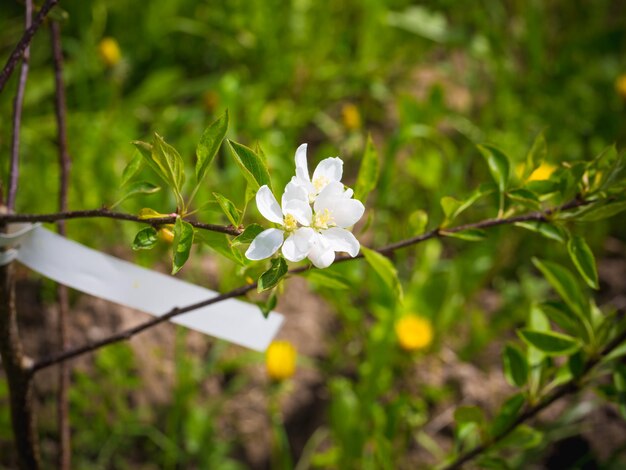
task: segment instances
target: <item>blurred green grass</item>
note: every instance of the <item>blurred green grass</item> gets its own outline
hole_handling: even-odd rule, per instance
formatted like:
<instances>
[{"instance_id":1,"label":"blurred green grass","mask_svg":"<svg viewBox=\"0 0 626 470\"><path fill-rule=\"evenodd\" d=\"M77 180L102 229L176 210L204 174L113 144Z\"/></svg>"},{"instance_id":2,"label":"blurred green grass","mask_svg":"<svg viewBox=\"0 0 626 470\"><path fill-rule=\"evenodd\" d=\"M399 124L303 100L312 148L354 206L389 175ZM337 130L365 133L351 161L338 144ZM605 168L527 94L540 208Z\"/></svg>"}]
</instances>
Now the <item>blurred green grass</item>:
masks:
<instances>
[{"instance_id":1,"label":"blurred green grass","mask_svg":"<svg viewBox=\"0 0 626 470\"><path fill-rule=\"evenodd\" d=\"M489 177L475 144L486 141L499 145L519 164L539 131L546 132L550 163L590 159L610 143L625 144L626 100L616 92L615 80L626 71L626 5L617 1L480 0L469 4L451 0L420 2L366 0L265 2L168 0L145 2L67 0L60 5L69 15L63 26L69 118L69 144L73 160L70 208L94 208L117 201L122 170L133 154L132 139L147 139L157 130L191 163L201 131L227 108L232 116L229 136L247 144L261 143L278 189L292 173L294 151L301 142L310 142L310 162L333 154L344 157L347 184L354 182L367 131L373 134L382 162L381 180L368 204L373 218L366 240L373 247L414 234L406 221L417 208L428 212L433 226L444 217L439 202L442 196L464 197ZM329 380L332 399L329 422L341 457L325 456L341 469L360 463L373 438L377 444L368 465L401 461L403 445L395 440L418 429L444 389L419 398L400 391L398 400L380 401L402 387L402 378L388 371L406 371L405 359L395 349L391 320L400 312L375 279L358 263L333 267L351 280L353 305L319 289L336 308L341 328L326 362L318 365ZM529 256L555 251L541 240L507 227L490 232L485 243L434 240L409 251L399 269L408 296L404 307L432 319L438 335L433 353L446 336L462 330L465 340L457 344L461 356L471 360L496 338L523 322L531 302L546 295L545 284L530 275ZM18 212L55 212L57 181L51 54L47 32L43 29L33 40L31 67L24 111L21 173ZM108 221L74 221L69 224L71 237L97 247L130 245L135 227ZM196 201L206 201L214 190L243 206L244 182L226 150L222 151ZM171 466L210 461L199 453L186 460L180 423L167 428L174 447L149 447L142 451L155 462L164 451ZM0 16L0 57L6 57L21 33L21 4L6 1ZM13 78L0 98L0 154L9 155ZM623 220L587 228L592 245L600 254L607 235L625 239ZM100 424L79 442L87 463L109 431L104 416L89 418ZM132 213L147 205L173 211L173 201L162 194L125 202L121 209ZM496 315L487 320L477 296L484 289L497 290L502 298ZM110 36L120 45L121 61L109 67L99 53L99 43ZM194 399L179 392L176 416L187 417ZM462 217L473 220L495 215L481 203ZM75 397L91 393L91 382L76 376ZM135 411L112 406L106 412L134 419ZM139 254L139 262L151 265L162 253ZM167 419L152 416L151 433L164 428ZM342 415L359 412L360 423L341 423ZM202 221L220 222L219 212L200 213ZM123 376L110 378L114 388L131 386ZM89 425L79 411L73 418L78 430ZM206 429L207 440L217 443L223 438ZM223 283L238 283L227 278L235 269L226 265ZM1 160L0 177L7 179L7 159ZM341 377L345 370L356 371L352 383ZM215 452L225 456L230 448L227 442ZM412 424L393 416L414 415ZM363 436L353 431L359 426L368 431ZM155 180L146 169L144 178Z\"/></svg>"}]
</instances>

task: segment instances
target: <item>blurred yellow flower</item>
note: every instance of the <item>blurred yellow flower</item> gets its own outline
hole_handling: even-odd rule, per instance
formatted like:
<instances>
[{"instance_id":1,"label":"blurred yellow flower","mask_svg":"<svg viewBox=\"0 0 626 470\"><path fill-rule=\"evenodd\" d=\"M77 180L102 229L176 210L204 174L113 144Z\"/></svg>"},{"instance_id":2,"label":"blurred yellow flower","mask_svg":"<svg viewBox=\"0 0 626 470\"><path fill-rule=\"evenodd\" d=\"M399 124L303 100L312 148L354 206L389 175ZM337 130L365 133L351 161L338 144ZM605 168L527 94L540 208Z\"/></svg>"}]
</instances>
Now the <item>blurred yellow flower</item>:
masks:
<instances>
[{"instance_id":1,"label":"blurred yellow flower","mask_svg":"<svg viewBox=\"0 0 626 470\"><path fill-rule=\"evenodd\" d=\"M626 100L626 73L621 75L617 78L617 79L615 83L615 88L617 92L622 98Z\"/></svg>"},{"instance_id":2,"label":"blurred yellow flower","mask_svg":"<svg viewBox=\"0 0 626 470\"><path fill-rule=\"evenodd\" d=\"M266 368L268 376L275 381L281 381L292 377L295 372L297 354L293 345L287 341L273 341L268 348L266 352Z\"/></svg>"},{"instance_id":3,"label":"blurred yellow flower","mask_svg":"<svg viewBox=\"0 0 626 470\"><path fill-rule=\"evenodd\" d=\"M350 130L358 130L361 126L361 116L357 106L351 103L343 104L342 111L342 119L345 127Z\"/></svg>"},{"instance_id":4,"label":"blurred yellow flower","mask_svg":"<svg viewBox=\"0 0 626 470\"><path fill-rule=\"evenodd\" d=\"M412 351L425 348L431 344L433 337L433 331L431 323L428 319L412 314L407 314L396 321L395 329L399 344L404 349L408 351Z\"/></svg>"},{"instance_id":5,"label":"blurred yellow flower","mask_svg":"<svg viewBox=\"0 0 626 470\"><path fill-rule=\"evenodd\" d=\"M540 166L533 171L528 178L526 182L531 181L547 180L557 168L556 166L545 162L543 162Z\"/></svg>"},{"instance_id":6,"label":"blurred yellow flower","mask_svg":"<svg viewBox=\"0 0 626 470\"><path fill-rule=\"evenodd\" d=\"M174 238L174 234L172 230L169 228L164 228L166 227L159 229L158 234L159 238L165 242L170 243L172 243Z\"/></svg>"},{"instance_id":7,"label":"blurred yellow flower","mask_svg":"<svg viewBox=\"0 0 626 470\"><path fill-rule=\"evenodd\" d=\"M121 57L121 51L118 42L114 38L110 37L104 37L100 42L98 46L99 53L102 59L108 67L113 67L120 61Z\"/></svg>"}]
</instances>

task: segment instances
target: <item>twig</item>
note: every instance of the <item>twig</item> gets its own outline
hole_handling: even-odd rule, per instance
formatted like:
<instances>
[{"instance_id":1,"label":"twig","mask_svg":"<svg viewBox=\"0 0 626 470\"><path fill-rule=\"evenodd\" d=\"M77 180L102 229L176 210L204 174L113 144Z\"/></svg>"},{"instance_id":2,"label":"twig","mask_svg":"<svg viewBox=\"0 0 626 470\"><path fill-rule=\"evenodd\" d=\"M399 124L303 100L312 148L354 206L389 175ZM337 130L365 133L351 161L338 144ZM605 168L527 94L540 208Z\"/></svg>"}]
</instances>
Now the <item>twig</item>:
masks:
<instances>
[{"instance_id":1,"label":"twig","mask_svg":"<svg viewBox=\"0 0 626 470\"><path fill-rule=\"evenodd\" d=\"M17 63L29 45L34 35L51 9L57 4L59 0L46 0L46 1L36 16L31 26L27 28L20 40L9 57L5 65L0 73L0 93L2 92Z\"/></svg>"},{"instance_id":2,"label":"twig","mask_svg":"<svg viewBox=\"0 0 626 470\"><path fill-rule=\"evenodd\" d=\"M180 308L175 308L161 316L155 318L124 331L112 335L99 341L64 351L56 355L41 360L32 367L33 372L46 368L54 364L91 352L109 344L128 339L138 333L185 313L231 298L237 297L245 294L256 287L258 283L251 283L210 299ZM455 232L480 227L485 228L525 221L533 220L544 221L548 219L545 213L533 213L525 215L501 219L491 219L447 229L446 232ZM416 237L386 246L376 250L380 253L387 255L399 249L414 245L432 238L440 238L446 236L436 229ZM549 212L553 213L568 207L570 209L587 203L584 201L578 201L574 203L570 203ZM343 255L336 258L335 263L349 261L362 258L364 254L358 254L355 258ZM302 266L289 270L289 274L295 274L313 269L309 266Z\"/></svg>"},{"instance_id":3,"label":"twig","mask_svg":"<svg viewBox=\"0 0 626 470\"><path fill-rule=\"evenodd\" d=\"M13 133L12 138L7 201L7 208L11 213L14 209L19 177L19 159L20 133L23 103L26 83L29 69L30 47L28 46L23 49L22 62L18 83L17 91L14 99L13 126ZM27 31L31 27L32 19L32 0L26 0L25 5L25 30Z\"/></svg>"},{"instance_id":4,"label":"twig","mask_svg":"<svg viewBox=\"0 0 626 470\"><path fill-rule=\"evenodd\" d=\"M519 426L537 415L556 401L564 397L577 391L581 388L581 378L576 379L572 379L556 389L537 404L529 407L521 414L504 430L489 441L482 444L462 454L453 462L441 470L453 470L461 468L465 464L487 451L517 428ZM599 363L602 359L619 346L626 340L626 330L624 330L605 346L599 355L593 357L587 361L580 377L587 376Z\"/></svg>"},{"instance_id":5,"label":"twig","mask_svg":"<svg viewBox=\"0 0 626 470\"><path fill-rule=\"evenodd\" d=\"M56 116L59 154L60 181L59 190L59 212L67 211L68 186L71 161L68 150L67 137L65 89L63 78L63 58L60 26L57 21L52 21L50 27L51 38L54 62L55 82L55 112ZM58 468L62 470L71 470L71 443L68 394L70 379L68 362L59 363L58 380L59 388L57 400L57 408L59 440ZM58 324L58 331L59 343L63 351L69 347L67 320L69 309L68 291L67 287L61 284L57 284L57 294L59 307ZM57 222L58 231L61 235L66 236L66 225L64 219Z\"/></svg>"},{"instance_id":6,"label":"twig","mask_svg":"<svg viewBox=\"0 0 626 470\"><path fill-rule=\"evenodd\" d=\"M90 210L67 211L47 214L0 214L0 223L29 222L55 222L61 220L66 220L88 218L107 218L131 221L147 224L156 227L166 224L173 224L176 220L176 216L171 216L158 218L144 219L134 215L125 213L111 211L106 208ZM197 228L226 234L235 236L241 234L242 230L236 227L210 224L187 220L192 226Z\"/></svg>"}]
</instances>

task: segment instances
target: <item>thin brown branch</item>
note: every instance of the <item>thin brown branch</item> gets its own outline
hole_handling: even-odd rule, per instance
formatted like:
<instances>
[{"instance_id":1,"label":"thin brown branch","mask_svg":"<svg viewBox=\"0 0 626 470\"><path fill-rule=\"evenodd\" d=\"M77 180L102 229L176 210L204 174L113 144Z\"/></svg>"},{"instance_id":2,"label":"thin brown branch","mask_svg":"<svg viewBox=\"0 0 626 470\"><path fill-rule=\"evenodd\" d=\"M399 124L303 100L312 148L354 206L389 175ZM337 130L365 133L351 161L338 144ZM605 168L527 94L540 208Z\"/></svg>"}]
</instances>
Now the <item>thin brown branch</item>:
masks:
<instances>
[{"instance_id":1,"label":"thin brown branch","mask_svg":"<svg viewBox=\"0 0 626 470\"><path fill-rule=\"evenodd\" d=\"M28 46L23 50L22 63L19 76L17 91L14 99L13 114L13 132L11 146L11 153L7 200L7 207L10 212L14 210L18 184L19 174L19 160L20 134L23 104L26 84L29 69L30 51L30 47ZM26 0L25 5L25 31L28 31L32 23L32 0Z\"/></svg>"},{"instance_id":2,"label":"thin brown branch","mask_svg":"<svg viewBox=\"0 0 626 470\"><path fill-rule=\"evenodd\" d=\"M28 47L34 35L41 25L49 12L58 2L60 0L46 0L44 4L36 16L33 22L26 30L9 57L4 67L0 72L0 93L2 92L16 65Z\"/></svg>"},{"instance_id":3,"label":"thin brown branch","mask_svg":"<svg viewBox=\"0 0 626 470\"><path fill-rule=\"evenodd\" d=\"M245 294L256 287L258 283L251 283L210 299L180 308L175 308L161 316L152 319L129 329L115 334L107 338L62 352L54 356L40 360L33 367L33 372L46 368L50 366L96 350L107 345L128 339L138 333L185 313L231 298L237 297ZM490 219L475 223L455 227L445 230L449 232L465 230L471 228L486 228L524 221L541 220L547 220L546 213L536 213L501 219ZM396 250L417 244L432 238L445 236L439 230L435 229L418 236L377 249L379 253L388 255ZM550 213L573 208L586 204L585 200L565 205L548 212ZM356 257L338 256L335 262L344 262L362 258L363 254L359 253ZM297 274L313 268L309 266L302 266L289 270L289 274Z\"/></svg>"},{"instance_id":4,"label":"thin brown branch","mask_svg":"<svg viewBox=\"0 0 626 470\"><path fill-rule=\"evenodd\" d=\"M52 21L50 27L51 40L53 52L55 83L55 109L59 155L60 180L59 189L59 211L66 211L68 204L68 190L71 161L68 149L67 138L66 108L65 89L63 77L63 57L60 26L56 21ZM70 380L70 370L67 362L59 363L57 407L59 442L58 468L62 470L69 470L71 466L71 439L69 417L69 404L68 395ZM67 320L69 309L68 288L61 284L57 284L57 295L59 308L58 315L58 336L61 349L65 350L69 348ZM65 220L58 220L57 225L58 231L61 235L66 236L66 227Z\"/></svg>"},{"instance_id":5,"label":"thin brown branch","mask_svg":"<svg viewBox=\"0 0 626 470\"><path fill-rule=\"evenodd\" d=\"M442 469L444 470L454 470L462 468L462 466L491 449L494 445L498 443L512 432L519 426L533 418L548 407L553 403L568 395L575 393L581 388L582 378L573 379L561 385L535 405L529 407L522 413L506 428L502 432L495 436L489 441L482 444L462 454L450 464ZM598 355L593 357L586 362L583 371L582 377L588 375L600 362L605 357L619 346L626 341L626 330L624 330L608 343Z\"/></svg>"},{"instance_id":6,"label":"thin brown branch","mask_svg":"<svg viewBox=\"0 0 626 470\"><path fill-rule=\"evenodd\" d=\"M0 214L0 223L34 222L56 222L60 220L65 220L89 218L106 218L138 222L156 227L167 224L173 224L176 220L176 216L146 219L130 214L112 211L106 208L101 209L70 211L46 214ZM186 220L193 226L197 228L226 234L235 236L241 234L242 230L237 227L203 223L190 220Z\"/></svg>"},{"instance_id":7,"label":"thin brown branch","mask_svg":"<svg viewBox=\"0 0 626 470\"><path fill-rule=\"evenodd\" d=\"M32 376L30 370L32 361L24 355L19 335L15 297L15 279L14 264L10 263L0 267L0 354L8 385L9 393L12 430L20 468L29 470L40 468L40 460L39 443L37 433L36 416L34 408L34 396Z\"/></svg>"}]
</instances>

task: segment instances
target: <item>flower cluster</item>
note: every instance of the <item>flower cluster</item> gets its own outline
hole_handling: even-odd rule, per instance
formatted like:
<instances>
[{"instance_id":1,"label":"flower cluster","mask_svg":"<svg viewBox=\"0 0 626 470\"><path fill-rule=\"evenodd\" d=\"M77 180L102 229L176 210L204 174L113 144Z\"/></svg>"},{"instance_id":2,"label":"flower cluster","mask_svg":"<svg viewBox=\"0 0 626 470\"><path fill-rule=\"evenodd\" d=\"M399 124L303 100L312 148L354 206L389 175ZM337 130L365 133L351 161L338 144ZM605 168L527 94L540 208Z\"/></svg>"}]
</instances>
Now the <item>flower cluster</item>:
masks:
<instances>
[{"instance_id":1,"label":"flower cluster","mask_svg":"<svg viewBox=\"0 0 626 470\"><path fill-rule=\"evenodd\" d=\"M297 149L295 157L296 174L286 186L279 204L269 188L265 185L260 188L256 195L256 202L260 213L269 221L277 224L281 228L270 228L257 235L246 252L246 258L253 260L260 260L270 257L282 247L282 254L287 260L296 262L308 258L317 268L327 268L334 261L336 252L345 252L354 257L359 253L360 243L349 230L364 214L364 205L353 197L353 191L342 184L343 161L337 157L325 159L318 164L311 179L308 169L306 151L308 145L304 144Z\"/></svg>"}]
</instances>

